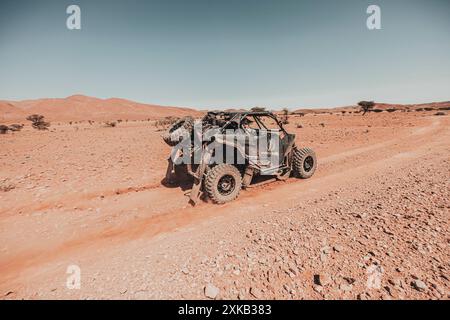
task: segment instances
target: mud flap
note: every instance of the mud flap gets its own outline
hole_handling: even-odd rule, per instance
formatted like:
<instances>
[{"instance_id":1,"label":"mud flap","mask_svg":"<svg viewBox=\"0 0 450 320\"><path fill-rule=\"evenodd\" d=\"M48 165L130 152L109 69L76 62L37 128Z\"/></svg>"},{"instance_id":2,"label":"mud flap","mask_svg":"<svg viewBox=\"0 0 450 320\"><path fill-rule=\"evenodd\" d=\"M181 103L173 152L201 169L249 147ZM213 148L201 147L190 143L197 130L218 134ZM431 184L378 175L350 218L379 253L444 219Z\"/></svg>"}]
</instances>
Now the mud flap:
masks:
<instances>
[{"instance_id":1,"label":"mud flap","mask_svg":"<svg viewBox=\"0 0 450 320\"><path fill-rule=\"evenodd\" d=\"M243 188L247 188L251 183L254 174L254 170L251 166L247 167L245 171L244 176L242 183Z\"/></svg>"},{"instance_id":2,"label":"mud flap","mask_svg":"<svg viewBox=\"0 0 450 320\"><path fill-rule=\"evenodd\" d=\"M168 159L168 164L166 172L165 181L170 184L174 184L176 182L175 179L175 172L174 161L177 161L180 156L181 153L180 148L174 147L171 152L171 154Z\"/></svg>"},{"instance_id":3,"label":"mud flap","mask_svg":"<svg viewBox=\"0 0 450 320\"><path fill-rule=\"evenodd\" d=\"M212 155L213 150L207 147L203 150L203 154L200 165L199 165L194 177L194 181L193 186L190 193L190 198L189 203L194 206L196 205L200 198L201 194L201 189L203 182L204 178L204 174L209 163Z\"/></svg>"},{"instance_id":4,"label":"mud flap","mask_svg":"<svg viewBox=\"0 0 450 320\"><path fill-rule=\"evenodd\" d=\"M172 157L169 157L168 162L168 164L165 177L165 182L167 182L169 184L173 184L174 182L174 164L171 158Z\"/></svg>"},{"instance_id":5,"label":"mud flap","mask_svg":"<svg viewBox=\"0 0 450 320\"><path fill-rule=\"evenodd\" d=\"M291 151L295 143L295 135L286 135L287 143L284 148L283 156L286 157Z\"/></svg>"}]
</instances>

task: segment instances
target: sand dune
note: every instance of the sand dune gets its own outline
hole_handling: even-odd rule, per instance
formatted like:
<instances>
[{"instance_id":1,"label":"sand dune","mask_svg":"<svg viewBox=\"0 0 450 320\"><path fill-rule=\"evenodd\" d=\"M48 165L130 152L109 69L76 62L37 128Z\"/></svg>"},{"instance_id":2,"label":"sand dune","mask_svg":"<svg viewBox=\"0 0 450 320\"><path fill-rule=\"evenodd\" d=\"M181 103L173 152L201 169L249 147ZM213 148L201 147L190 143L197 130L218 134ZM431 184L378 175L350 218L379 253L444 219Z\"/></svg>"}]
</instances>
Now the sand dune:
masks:
<instances>
[{"instance_id":1,"label":"sand dune","mask_svg":"<svg viewBox=\"0 0 450 320\"><path fill-rule=\"evenodd\" d=\"M102 99L80 95L75 95L65 98L52 98L18 101L0 101L0 121L8 122L15 121L24 121L27 115L35 113L44 115L49 121L68 121L91 120L97 120L101 121L108 120L127 119L132 120L155 119L170 116L175 116L196 115L200 113L193 109L185 108L145 104L118 98Z\"/></svg>"},{"instance_id":2,"label":"sand dune","mask_svg":"<svg viewBox=\"0 0 450 320\"><path fill-rule=\"evenodd\" d=\"M25 121L26 113L21 109L13 105L12 103L4 101L0 101L0 121L5 122L17 120L21 121Z\"/></svg>"}]
</instances>

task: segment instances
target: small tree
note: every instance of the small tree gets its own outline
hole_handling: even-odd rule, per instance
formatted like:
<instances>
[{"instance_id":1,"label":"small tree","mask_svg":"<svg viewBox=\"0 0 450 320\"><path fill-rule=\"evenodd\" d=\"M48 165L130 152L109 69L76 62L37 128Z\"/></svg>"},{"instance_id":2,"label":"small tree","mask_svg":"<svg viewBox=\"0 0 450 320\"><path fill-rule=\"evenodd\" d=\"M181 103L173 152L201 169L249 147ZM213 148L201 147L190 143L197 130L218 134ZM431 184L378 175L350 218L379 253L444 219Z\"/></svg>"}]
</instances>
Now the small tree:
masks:
<instances>
[{"instance_id":1,"label":"small tree","mask_svg":"<svg viewBox=\"0 0 450 320\"><path fill-rule=\"evenodd\" d=\"M367 114L366 113L371 111L375 105L374 101L360 101L359 103L358 101L358 106L360 106L363 112L363 115Z\"/></svg>"},{"instance_id":2,"label":"small tree","mask_svg":"<svg viewBox=\"0 0 450 320\"><path fill-rule=\"evenodd\" d=\"M263 107L254 107L250 109L252 110L250 111L257 112L263 112L267 110Z\"/></svg>"},{"instance_id":3,"label":"small tree","mask_svg":"<svg viewBox=\"0 0 450 320\"><path fill-rule=\"evenodd\" d=\"M43 115L34 114L29 116L25 119L32 122L32 127L38 130L48 130L48 127L50 127L50 123L45 121Z\"/></svg>"}]
</instances>

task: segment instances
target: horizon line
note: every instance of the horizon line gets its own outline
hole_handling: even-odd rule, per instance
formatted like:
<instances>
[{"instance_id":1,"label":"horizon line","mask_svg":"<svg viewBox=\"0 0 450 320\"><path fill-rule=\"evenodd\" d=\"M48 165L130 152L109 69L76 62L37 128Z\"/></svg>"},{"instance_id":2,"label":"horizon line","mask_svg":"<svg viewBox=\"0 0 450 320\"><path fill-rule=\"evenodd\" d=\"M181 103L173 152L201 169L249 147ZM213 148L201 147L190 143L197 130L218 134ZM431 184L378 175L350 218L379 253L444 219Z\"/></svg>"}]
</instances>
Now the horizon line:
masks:
<instances>
[{"instance_id":1,"label":"horizon line","mask_svg":"<svg viewBox=\"0 0 450 320\"><path fill-rule=\"evenodd\" d=\"M304 109L308 110L323 109L334 109L341 108L358 107L358 102L365 100L363 99L359 100L353 104L346 104L330 106L320 106L308 107L304 106L290 107L272 107L261 104L250 106L220 106L216 107L212 106L208 107L198 107L182 105L164 104L144 102L138 101L133 99L117 97L105 97L92 96L80 93L76 93L63 97L47 97L20 99L0 99L0 102L20 102L53 99L65 100L76 97L88 98L102 100L111 100L115 99L120 100L124 100L135 103L152 106L175 108L186 108L198 111L236 109L249 109L257 107L264 108L268 110L280 111L284 109L293 110L299 110ZM377 104L395 105L404 106L411 106L424 105L436 103L450 103L450 99L441 101L437 100L424 102L410 103L377 102L375 99L368 99L365 101L373 101Z\"/></svg>"}]
</instances>

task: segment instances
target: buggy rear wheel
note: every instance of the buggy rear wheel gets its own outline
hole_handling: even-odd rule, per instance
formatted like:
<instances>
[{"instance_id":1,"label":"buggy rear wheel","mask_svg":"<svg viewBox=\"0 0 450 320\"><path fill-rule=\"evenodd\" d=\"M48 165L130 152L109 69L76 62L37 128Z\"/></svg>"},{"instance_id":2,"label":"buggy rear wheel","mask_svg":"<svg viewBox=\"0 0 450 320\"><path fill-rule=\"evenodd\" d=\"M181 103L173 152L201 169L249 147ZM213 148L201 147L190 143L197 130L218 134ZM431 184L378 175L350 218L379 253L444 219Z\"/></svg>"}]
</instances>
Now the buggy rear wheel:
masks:
<instances>
[{"instance_id":1,"label":"buggy rear wheel","mask_svg":"<svg viewBox=\"0 0 450 320\"><path fill-rule=\"evenodd\" d=\"M294 149L293 166L293 170L295 175L300 178L305 179L310 178L314 173L317 167L317 158L315 153L312 149L308 148L304 148L300 149Z\"/></svg>"},{"instance_id":2,"label":"buggy rear wheel","mask_svg":"<svg viewBox=\"0 0 450 320\"><path fill-rule=\"evenodd\" d=\"M226 164L220 164L208 170L205 180L205 190L212 201L219 204L229 202L237 198L241 189L242 183L242 179L241 174L235 166Z\"/></svg>"}]
</instances>

